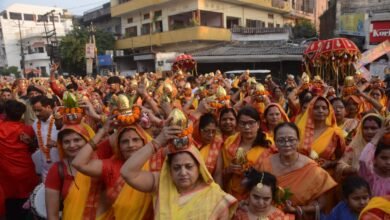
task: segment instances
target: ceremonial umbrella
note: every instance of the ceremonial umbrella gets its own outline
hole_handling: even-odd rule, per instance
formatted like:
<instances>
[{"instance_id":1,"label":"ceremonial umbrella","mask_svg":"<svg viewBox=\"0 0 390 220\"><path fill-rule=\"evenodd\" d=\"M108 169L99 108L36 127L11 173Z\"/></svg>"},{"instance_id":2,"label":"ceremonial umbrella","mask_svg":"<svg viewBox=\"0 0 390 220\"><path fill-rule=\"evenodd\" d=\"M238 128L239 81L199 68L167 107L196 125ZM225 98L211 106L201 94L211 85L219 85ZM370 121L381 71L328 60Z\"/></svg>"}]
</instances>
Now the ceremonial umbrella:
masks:
<instances>
[{"instance_id":1,"label":"ceremonial umbrella","mask_svg":"<svg viewBox=\"0 0 390 220\"><path fill-rule=\"evenodd\" d=\"M172 71L176 72L176 71L191 72L194 70L196 70L196 67L197 63L196 62L191 55L187 54L183 54L176 57L175 61L172 65Z\"/></svg>"}]
</instances>

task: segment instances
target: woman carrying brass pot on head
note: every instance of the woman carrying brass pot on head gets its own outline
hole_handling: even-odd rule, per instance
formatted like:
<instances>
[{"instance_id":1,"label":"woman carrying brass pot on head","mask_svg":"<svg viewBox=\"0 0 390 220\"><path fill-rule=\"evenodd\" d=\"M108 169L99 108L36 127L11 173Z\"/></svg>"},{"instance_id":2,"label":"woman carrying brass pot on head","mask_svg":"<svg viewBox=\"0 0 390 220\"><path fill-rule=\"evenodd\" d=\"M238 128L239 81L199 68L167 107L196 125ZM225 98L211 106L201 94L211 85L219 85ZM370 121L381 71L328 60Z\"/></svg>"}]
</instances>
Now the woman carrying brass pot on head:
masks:
<instances>
[{"instance_id":1,"label":"woman carrying brass pot on head","mask_svg":"<svg viewBox=\"0 0 390 220\"><path fill-rule=\"evenodd\" d=\"M236 201L233 197L225 193L213 180L206 167L204 162L189 136L191 132L191 125L188 125L188 121L184 114L179 109L174 109L167 120L166 125L157 137L131 156L126 162L122 168L121 173L126 182L136 189L145 192L151 192L154 196L154 207L155 219L170 219L174 220L185 219L230 219L232 208ZM166 147L168 154L164 162L163 167L160 173L145 171L141 170L142 166L156 151L162 147Z\"/></svg>"}]
</instances>

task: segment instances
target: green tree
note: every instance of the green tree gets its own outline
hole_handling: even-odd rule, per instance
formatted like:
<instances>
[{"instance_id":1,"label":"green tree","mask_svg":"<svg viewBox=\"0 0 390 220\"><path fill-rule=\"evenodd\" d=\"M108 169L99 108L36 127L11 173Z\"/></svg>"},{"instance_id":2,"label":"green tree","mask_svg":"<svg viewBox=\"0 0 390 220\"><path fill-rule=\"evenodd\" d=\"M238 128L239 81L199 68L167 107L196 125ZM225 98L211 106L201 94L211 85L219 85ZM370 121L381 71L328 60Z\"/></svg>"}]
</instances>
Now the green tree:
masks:
<instances>
[{"instance_id":1,"label":"green tree","mask_svg":"<svg viewBox=\"0 0 390 220\"><path fill-rule=\"evenodd\" d=\"M317 36L317 32L315 27L313 23L311 21L307 20L298 20L296 24L292 29L293 34L295 39L304 38L310 38L315 37Z\"/></svg>"},{"instance_id":2,"label":"green tree","mask_svg":"<svg viewBox=\"0 0 390 220\"><path fill-rule=\"evenodd\" d=\"M88 41L89 35L87 28L83 27L75 27L72 31L67 34L62 40L60 44L61 57L62 63L62 67L63 71L71 73L81 74L85 73L86 66L85 61L85 45ZM115 41L114 37L111 33L99 30L97 30L95 34L96 43L98 54L104 54L106 50L113 50Z\"/></svg>"},{"instance_id":3,"label":"green tree","mask_svg":"<svg viewBox=\"0 0 390 220\"><path fill-rule=\"evenodd\" d=\"M17 78L20 78L21 75L20 74L21 72L17 69L19 68L15 66L11 66L9 67L5 67L1 69L0 70L0 75L7 76L12 75L10 74L15 74L13 75Z\"/></svg>"}]
</instances>

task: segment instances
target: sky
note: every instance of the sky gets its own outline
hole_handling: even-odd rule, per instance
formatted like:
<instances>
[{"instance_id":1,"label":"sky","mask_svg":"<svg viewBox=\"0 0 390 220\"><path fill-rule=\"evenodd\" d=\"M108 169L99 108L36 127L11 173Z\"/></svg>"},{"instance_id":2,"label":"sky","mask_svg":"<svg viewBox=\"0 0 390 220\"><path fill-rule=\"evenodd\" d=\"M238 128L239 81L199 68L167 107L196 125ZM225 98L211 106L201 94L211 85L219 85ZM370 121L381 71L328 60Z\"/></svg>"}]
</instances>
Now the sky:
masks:
<instances>
[{"instance_id":1,"label":"sky","mask_svg":"<svg viewBox=\"0 0 390 220\"><path fill-rule=\"evenodd\" d=\"M81 15L86 11L90 9L95 8L101 5L110 1L111 0L0 0L0 11L2 11L6 8L12 4L17 3L29 4L45 6L54 6L69 10L72 14L77 15Z\"/></svg>"}]
</instances>

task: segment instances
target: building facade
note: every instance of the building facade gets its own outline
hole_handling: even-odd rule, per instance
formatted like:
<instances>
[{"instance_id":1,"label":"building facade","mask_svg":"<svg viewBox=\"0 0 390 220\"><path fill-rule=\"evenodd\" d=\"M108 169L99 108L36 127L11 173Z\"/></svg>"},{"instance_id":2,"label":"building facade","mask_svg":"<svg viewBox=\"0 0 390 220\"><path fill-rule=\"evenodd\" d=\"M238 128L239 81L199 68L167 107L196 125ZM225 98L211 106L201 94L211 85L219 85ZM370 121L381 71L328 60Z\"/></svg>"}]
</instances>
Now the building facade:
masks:
<instances>
[{"instance_id":1,"label":"building facade","mask_svg":"<svg viewBox=\"0 0 390 220\"><path fill-rule=\"evenodd\" d=\"M320 17L321 22L320 39L326 39L339 36L349 38L354 41L361 50L371 49L380 43L390 39L390 1L372 0L356 0L352 1L348 0L334 0L330 2L329 10Z\"/></svg>"},{"instance_id":2,"label":"building facade","mask_svg":"<svg viewBox=\"0 0 390 220\"><path fill-rule=\"evenodd\" d=\"M89 26L92 22L95 28L112 33L113 35L117 35L121 33L121 19L117 17L111 17L111 2L104 4L96 8L91 9L83 13L83 15L81 18L81 24L85 26Z\"/></svg>"},{"instance_id":3,"label":"building facade","mask_svg":"<svg viewBox=\"0 0 390 220\"><path fill-rule=\"evenodd\" d=\"M119 71L145 71L166 70L170 62L176 54L212 47L217 44L234 40L246 40L236 34L241 39L234 39L234 34L231 30L238 27L246 28L246 30L255 29L274 29L281 28L286 24L293 24L299 19L308 19L314 21L314 17L317 12L316 2L322 2L323 0L316 1L312 0L188 0L111 0L111 16L120 17L122 26L121 37L116 43L116 49L123 51L122 56L116 58ZM164 57L164 60L158 60L157 57Z\"/></svg>"},{"instance_id":4,"label":"building facade","mask_svg":"<svg viewBox=\"0 0 390 220\"><path fill-rule=\"evenodd\" d=\"M50 68L50 58L47 54L52 52L48 45L57 45L61 38L72 29L72 16L65 10L60 8L39 6L23 4L13 4L1 12L0 21L0 68L15 66L23 73L32 73L39 75L45 72L48 73Z\"/></svg>"}]
</instances>

